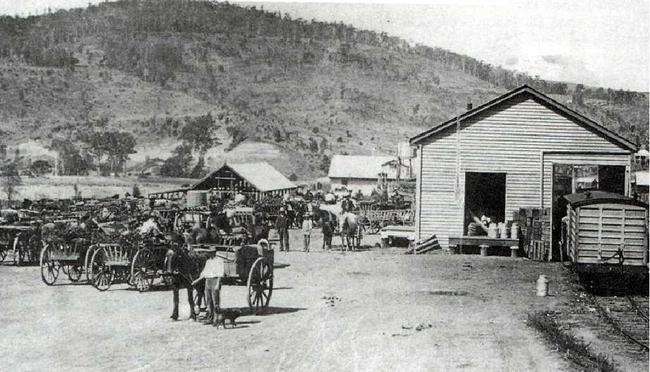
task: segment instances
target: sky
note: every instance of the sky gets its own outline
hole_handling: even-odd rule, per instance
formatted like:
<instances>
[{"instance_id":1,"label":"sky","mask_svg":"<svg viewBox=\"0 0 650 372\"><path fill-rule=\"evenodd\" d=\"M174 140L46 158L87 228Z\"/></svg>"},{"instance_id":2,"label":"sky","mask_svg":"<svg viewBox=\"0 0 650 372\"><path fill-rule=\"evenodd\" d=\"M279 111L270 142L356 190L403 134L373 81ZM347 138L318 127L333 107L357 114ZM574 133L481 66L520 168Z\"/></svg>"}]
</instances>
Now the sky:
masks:
<instances>
[{"instance_id":1,"label":"sky","mask_svg":"<svg viewBox=\"0 0 650 372\"><path fill-rule=\"evenodd\" d=\"M492 0L488 1L470 0L411 0L407 6L397 1L372 1L362 0L330 2L256 2L239 0L240 5L261 6L266 10L287 13L293 18L313 19L347 23L357 28L374 30L403 38L410 42L446 49L468 55L491 64L552 80L558 80L621 89L648 91L650 68L650 0ZM77 7L101 1L93 0L0 0L0 13L9 15L42 13L49 7L53 9Z\"/></svg>"}]
</instances>

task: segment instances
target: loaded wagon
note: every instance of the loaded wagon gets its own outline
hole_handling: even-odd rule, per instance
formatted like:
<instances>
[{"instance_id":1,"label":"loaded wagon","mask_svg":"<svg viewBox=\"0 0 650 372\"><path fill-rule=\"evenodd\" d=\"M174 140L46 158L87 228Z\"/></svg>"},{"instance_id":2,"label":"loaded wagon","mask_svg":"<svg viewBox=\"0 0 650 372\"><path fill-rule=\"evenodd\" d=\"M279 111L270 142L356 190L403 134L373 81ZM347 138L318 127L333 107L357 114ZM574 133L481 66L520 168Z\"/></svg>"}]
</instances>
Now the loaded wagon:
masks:
<instances>
[{"instance_id":1,"label":"loaded wagon","mask_svg":"<svg viewBox=\"0 0 650 372\"><path fill-rule=\"evenodd\" d=\"M268 307L273 289L273 276L274 254L273 248L266 240L262 239L257 244L236 246L216 244L187 244L187 250L208 259L217 257L223 261L222 283L226 285L238 285L247 287L246 298L249 308L256 313L263 311Z\"/></svg>"},{"instance_id":2,"label":"loaded wagon","mask_svg":"<svg viewBox=\"0 0 650 372\"><path fill-rule=\"evenodd\" d=\"M612 193L597 191L566 195L564 199L568 200L567 215L563 222L563 239L566 255L578 271L607 271L617 267L623 270L648 274L648 205L635 199Z\"/></svg>"}]
</instances>

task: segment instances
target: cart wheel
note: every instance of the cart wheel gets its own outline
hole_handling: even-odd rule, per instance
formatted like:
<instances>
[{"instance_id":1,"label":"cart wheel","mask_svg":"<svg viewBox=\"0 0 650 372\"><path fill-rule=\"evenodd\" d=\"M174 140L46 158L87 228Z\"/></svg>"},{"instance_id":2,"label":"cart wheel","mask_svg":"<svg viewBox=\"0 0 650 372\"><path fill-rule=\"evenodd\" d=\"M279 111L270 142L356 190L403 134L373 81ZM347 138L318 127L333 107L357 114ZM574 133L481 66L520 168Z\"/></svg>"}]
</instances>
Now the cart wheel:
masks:
<instances>
[{"instance_id":1,"label":"cart wheel","mask_svg":"<svg viewBox=\"0 0 650 372\"><path fill-rule=\"evenodd\" d=\"M257 315L268 307L272 293L273 287L273 270L266 259L261 257L255 261L251 267L247 281L248 295L248 303L251 310Z\"/></svg>"},{"instance_id":2,"label":"cart wheel","mask_svg":"<svg viewBox=\"0 0 650 372\"><path fill-rule=\"evenodd\" d=\"M114 279L115 273L111 266L105 263L106 259L106 253L103 247L95 250L91 259L91 284L97 289L101 291L105 291L109 289Z\"/></svg>"},{"instance_id":3,"label":"cart wheel","mask_svg":"<svg viewBox=\"0 0 650 372\"><path fill-rule=\"evenodd\" d=\"M24 243L20 240L20 234L19 234L14 238L13 247L13 255L14 265L19 266L21 266L24 261L25 255Z\"/></svg>"},{"instance_id":4,"label":"cart wheel","mask_svg":"<svg viewBox=\"0 0 650 372\"><path fill-rule=\"evenodd\" d=\"M53 285L56 281L58 277L59 271L59 266L56 262L52 260L50 256L51 252L51 248L48 244L42 250L40 256L41 278L44 283L49 286Z\"/></svg>"},{"instance_id":5,"label":"cart wheel","mask_svg":"<svg viewBox=\"0 0 650 372\"><path fill-rule=\"evenodd\" d=\"M86 280L90 282L91 281L92 269L90 264L91 264L92 255L93 255L96 249L96 245L90 245L86 251L84 262L84 266L83 268L85 272Z\"/></svg>"},{"instance_id":6,"label":"cart wheel","mask_svg":"<svg viewBox=\"0 0 650 372\"><path fill-rule=\"evenodd\" d=\"M382 227L381 223L376 221L375 221L371 223L370 230L371 234L375 234L379 233Z\"/></svg>"},{"instance_id":7,"label":"cart wheel","mask_svg":"<svg viewBox=\"0 0 650 372\"><path fill-rule=\"evenodd\" d=\"M71 282L78 282L80 279L82 275L82 266L78 265L74 264L76 265L69 265L67 269L67 275L68 277Z\"/></svg>"},{"instance_id":8,"label":"cart wheel","mask_svg":"<svg viewBox=\"0 0 650 372\"><path fill-rule=\"evenodd\" d=\"M147 277L146 271L142 270L138 270L133 274L132 278L133 284L139 292L144 292L150 289L150 288L153 283L153 277Z\"/></svg>"},{"instance_id":9,"label":"cart wheel","mask_svg":"<svg viewBox=\"0 0 650 372\"><path fill-rule=\"evenodd\" d=\"M156 268L155 257L152 251L148 248L144 248L137 251L131 262L129 282L129 285L136 286L137 288L136 277L136 273L142 272L142 274L138 280L147 279L147 276L149 276L150 282L153 283L153 279L152 272L156 273L155 272ZM142 290L138 287L141 292L146 290L150 287L148 286Z\"/></svg>"}]
</instances>

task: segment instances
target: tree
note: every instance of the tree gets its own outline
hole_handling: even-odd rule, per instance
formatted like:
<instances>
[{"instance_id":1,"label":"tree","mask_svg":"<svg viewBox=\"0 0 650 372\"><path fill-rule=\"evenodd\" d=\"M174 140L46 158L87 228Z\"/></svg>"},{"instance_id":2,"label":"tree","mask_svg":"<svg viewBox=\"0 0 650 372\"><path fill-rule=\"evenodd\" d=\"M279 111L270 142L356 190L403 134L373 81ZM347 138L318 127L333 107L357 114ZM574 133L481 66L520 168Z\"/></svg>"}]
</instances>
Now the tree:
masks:
<instances>
[{"instance_id":1,"label":"tree","mask_svg":"<svg viewBox=\"0 0 650 372\"><path fill-rule=\"evenodd\" d=\"M137 184L134 184L133 187L132 192L132 196L136 198L140 198L142 196L141 191Z\"/></svg>"},{"instance_id":2,"label":"tree","mask_svg":"<svg viewBox=\"0 0 650 372\"><path fill-rule=\"evenodd\" d=\"M205 168L205 164L204 157L200 156L197 163L194 167L190 173L190 177L193 178L200 178L204 177L206 173Z\"/></svg>"},{"instance_id":3,"label":"tree","mask_svg":"<svg viewBox=\"0 0 650 372\"><path fill-rule=\"evenodd\" d=\"M18 169L18 164L16 161L7 163L2 166L2 188L7 197L7 200L11 201L18 192L17 192L16 188L22 184L22 181Z\"/></svg>"},{"instance_id":4,"label":"tree","mask_svg":"<svg viewBox=\"0 0 650 372\"><path fill-rule=\"evenodd\" d=\"M52 165L48 162L44 160L36 160L36 161L32 163L30 168L33 173L38 176L40 176L51 172L52 170Z\"/></svg>"},{"instance_id":5,"label":"tree","mask_svg":"<svg viewBox=\"0 0 650 372\"><path fill-rule=\"evenodd\" d=\"M186 177L189 173L189 166L192 160L192 146L187 144L181 144L174 149L171 157L165 160L161 168L160 172L162 176L175 177Z\"/></svg>"},{"instance_id":6,"label":"tree","mask_svg":"<svg viewBox=\"0 0 650 372\"><path fill-rule=\"evenodd\" d=\"M86 175L92 167L92 158L88 155L82 155L77 147L68 139L54 139L51 143L50 148L57 152L60 160L57 171L62 175Z\"/></svg>"},{"instance_id":7,"label":"tree","mask_svg":"<svg viewBox=\"0 0 650 372\"><path fill-rule=\"evenodd\" d=\"M329 171L330 163L330 159L327 155L323 155L321 159L321 161L319 169L324 172L326 173Z\"/></svg>"},{"instance_id":8,"label":"tree","mask_svg":"<svg viewBox=\"0 0 650 372\"><path fill-rule=\"evenodd\" d=\"M220 143L216 137L214 137L214 132L219 128L210 112L205 115L196 117L192 119L189 119L181 131L179 138L189 144L202 155L206 153L208 149Z\"/></svg>"},{"instance_id":9,"label":"tree","mask_svg":"<svg viewBox=\"0 0 650 372\"><path fill-rule=\"evenodd\" d=\"M135 149L136 141L132 134L126 132L114 131L98 131L81 135L81 140L86 143L88 152L96 159L98 175L101 173L102 160L106 157L108 169L112 174L123 167L130 154L136 153Z\"/></svg>"}]
</instances>

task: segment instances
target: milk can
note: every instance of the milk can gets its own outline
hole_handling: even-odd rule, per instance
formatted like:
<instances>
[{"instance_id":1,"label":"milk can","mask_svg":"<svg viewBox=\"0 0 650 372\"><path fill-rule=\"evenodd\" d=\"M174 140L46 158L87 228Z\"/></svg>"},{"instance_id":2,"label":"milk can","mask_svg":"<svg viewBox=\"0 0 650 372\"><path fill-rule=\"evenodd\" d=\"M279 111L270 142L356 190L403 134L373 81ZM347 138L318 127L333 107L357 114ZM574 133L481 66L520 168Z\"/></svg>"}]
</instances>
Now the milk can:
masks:
<instances>
[{"instance_id":1,"label":"milk can","mask_svg":"<svg viewBox=\"0 0 650 372\"><path fill-rule=\"evenodd\" d=\"M488 228L488 237L491 238L498 238L498 228L496 223L490 223L489 227Z\"/></svg>"},{"instance_id":2,"label":"milk can","mask_svg":"<svg viewBox=\"0 0 650 372\"><path fill-rule=\"evenodd\" d=\"M511 239L518 239L518 224L515 222L513 222L511 228Z\"/></svg>"},{"instance_id":3,"label":"milk can","mask_svg":"<svg viewBox=\"0 0 650 372\"><path fill-rule=\"evenodd\" d=\"M536 283L538 285L536 286L537 292L537 296L543 297L547 296L548 292L548 287L549 281L545 275L540 275Z\"/></svg>"}]
</instances>

